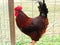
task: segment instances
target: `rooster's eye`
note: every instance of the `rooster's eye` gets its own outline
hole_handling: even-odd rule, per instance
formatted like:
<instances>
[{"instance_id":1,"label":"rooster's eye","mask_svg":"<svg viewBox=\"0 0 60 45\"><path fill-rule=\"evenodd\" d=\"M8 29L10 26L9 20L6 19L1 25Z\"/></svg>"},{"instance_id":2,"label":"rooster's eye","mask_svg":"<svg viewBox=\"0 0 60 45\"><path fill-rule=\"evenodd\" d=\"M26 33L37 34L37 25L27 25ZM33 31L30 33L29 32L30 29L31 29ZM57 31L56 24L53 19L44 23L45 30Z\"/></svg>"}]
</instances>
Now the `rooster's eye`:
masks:
<instances>
[{"instance_id":1,"label":"rooster's eye","mask_svg":"<svg viewBox=\"0 0 60 45\"><path fill-rule=\"evenodd\" d=\"M37 7L40 9L40 6Z\"/></svg>"}]
</instances>

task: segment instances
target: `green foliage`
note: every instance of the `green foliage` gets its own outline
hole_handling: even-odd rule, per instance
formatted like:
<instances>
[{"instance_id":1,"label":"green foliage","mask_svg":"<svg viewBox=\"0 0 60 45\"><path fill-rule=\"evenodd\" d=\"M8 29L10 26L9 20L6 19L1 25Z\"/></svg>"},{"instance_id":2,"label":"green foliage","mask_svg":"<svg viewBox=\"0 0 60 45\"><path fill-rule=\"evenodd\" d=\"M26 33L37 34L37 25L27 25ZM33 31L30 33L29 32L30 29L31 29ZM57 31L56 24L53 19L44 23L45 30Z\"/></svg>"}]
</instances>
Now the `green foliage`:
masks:
<instances>
[{"instance_id":1,"label":"green foliage","mask_svg":"<svg viewBox=\"0 0 60 45\"><path fill-rule=\"evenodd\" d=\"M60 35L51 35L53 36L49 35L43 35L41 39L35 44L38 45L60 45ZM23 37L20 37L19 41L16 42L16 45L28 45L31 41L31 39L27 36L24 35Z\"/></svg>"}]
</instances>

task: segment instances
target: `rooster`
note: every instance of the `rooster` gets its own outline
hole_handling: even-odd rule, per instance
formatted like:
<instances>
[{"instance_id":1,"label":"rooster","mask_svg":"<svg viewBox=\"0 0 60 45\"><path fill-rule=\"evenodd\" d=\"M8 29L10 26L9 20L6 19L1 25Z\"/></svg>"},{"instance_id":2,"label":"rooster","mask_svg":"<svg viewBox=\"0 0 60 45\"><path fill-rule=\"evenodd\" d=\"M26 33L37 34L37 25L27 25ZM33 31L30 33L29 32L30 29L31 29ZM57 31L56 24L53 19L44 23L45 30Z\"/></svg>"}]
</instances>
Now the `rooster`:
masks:
<instances>
[{"instance_id":1,"label":"rooster","mask_svg":"<svg viewBox=\"0 0 60 45\"><path fill-rule=\"evenodd\" d=\"M44 1L43 2L39 2L39 4L38 8L40 13L39 16L35 17L36 18L31 18L29 17L22 11L22 7L21 6L17 6L15 9L16 22L17 25L20 30L25 34L29 36L32 40L32 42L28 45L34 45L42 36L46 31L46 29L48 25L48 17L47 19L48 10Z\"/></svg>"}]
</instances>

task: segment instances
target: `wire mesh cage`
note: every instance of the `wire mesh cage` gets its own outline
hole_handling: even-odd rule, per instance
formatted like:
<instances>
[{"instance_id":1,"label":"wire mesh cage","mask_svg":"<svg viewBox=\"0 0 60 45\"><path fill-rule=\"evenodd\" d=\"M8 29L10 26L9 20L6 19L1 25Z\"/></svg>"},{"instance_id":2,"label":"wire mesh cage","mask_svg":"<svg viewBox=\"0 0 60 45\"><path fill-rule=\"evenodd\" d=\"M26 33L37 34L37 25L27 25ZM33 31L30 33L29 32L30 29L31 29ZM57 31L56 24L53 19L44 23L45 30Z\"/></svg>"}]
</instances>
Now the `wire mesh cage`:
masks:
<instances>
[{"instance_id":1,"label":"wire mesh cage","mask_svg":"<svg viewBox=\"0 0 60 45\"><path fill-rule=\"evenodd\" d=\"M60 45L60 19L59 21L60 17L60 0L46 0L47 6L49 10L48 17L49 21L48 30L47 28L46 32L42 37L36 44L37 45ZM10 22L9 18L9 16L8 12L9 14L8 4L8 0L0 0L0 45L11 45L10 32L10 25L9 20ZM36 3L36 0L14 0L14 7L15 7L19 5L21 5L23 8L23 10L28 16L33 18L39 15L38 8L38 3ZM31 41L30 37L29 37L21 32L20 31L16 25L16 22L15 24L15 29L16 35L15 33L16 37L16 45L28 45L29 41L30 43ZM15 21L15 18L14 19Z\"/></svg>"},{"instance_id":2,"label":"wire mesh cage","mask_svg":"<svg viewBox=\"0 0 60 45\"><path fill-rule=\"evenodd\" d=\"M5 0L7 1L3 0L5 1L1 0L0 1L0 45L10 45L10 32L9 28L10 29L9 25L9 21L8 8L8 3L7 2L9 1Z\"/></svg>"}]
</instances>

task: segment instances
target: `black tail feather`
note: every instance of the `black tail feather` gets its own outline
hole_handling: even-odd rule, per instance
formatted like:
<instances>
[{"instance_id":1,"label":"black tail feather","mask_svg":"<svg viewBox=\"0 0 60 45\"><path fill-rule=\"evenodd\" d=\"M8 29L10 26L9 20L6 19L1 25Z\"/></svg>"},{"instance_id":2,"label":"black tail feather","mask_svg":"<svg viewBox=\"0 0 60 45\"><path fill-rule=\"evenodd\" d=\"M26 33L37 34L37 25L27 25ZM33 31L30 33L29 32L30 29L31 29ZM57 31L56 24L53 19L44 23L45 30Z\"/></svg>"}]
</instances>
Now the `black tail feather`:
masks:
<instances>
[{"instance_id":1,"label":"black tail feather","mask_svg":"<svg viewBox=\"0 0 60 45\"><path fill-rule=\"evenodd\" d=\"M39 2L39 8L38 6L39 10L41 16L42 12L45 16L46 17L47 17L48 9L44 0L42 1L44 2Z\"/></svg>"}]
</instances>

